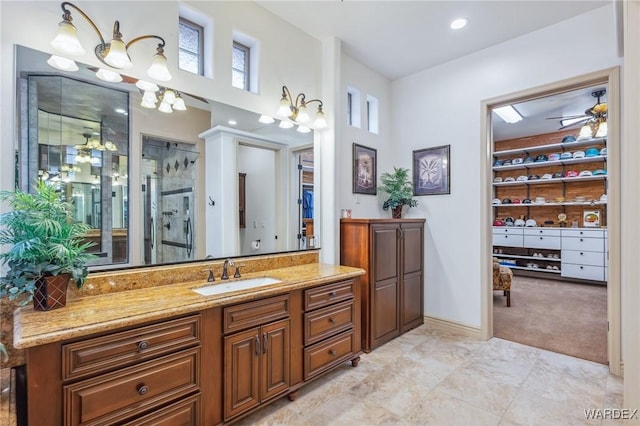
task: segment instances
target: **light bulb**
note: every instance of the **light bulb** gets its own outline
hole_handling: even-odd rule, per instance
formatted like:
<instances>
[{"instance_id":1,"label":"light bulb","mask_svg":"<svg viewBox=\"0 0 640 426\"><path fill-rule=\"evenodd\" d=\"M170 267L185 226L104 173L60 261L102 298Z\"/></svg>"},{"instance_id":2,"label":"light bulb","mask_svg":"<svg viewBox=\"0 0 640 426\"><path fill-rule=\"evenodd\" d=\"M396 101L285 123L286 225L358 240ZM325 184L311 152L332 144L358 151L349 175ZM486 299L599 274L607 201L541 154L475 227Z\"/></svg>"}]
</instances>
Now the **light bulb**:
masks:
<instances>
[{"instance_id":1,"label":"light bulb","mask_svg":"<svg viewBox=\"0 0 640 426\"><path fill-rule=\"evenodd\" d=\"M171 105L168 103L164 101L163 101L158 108L158 110L164 113L171 113L172 111Z\"/></svg>"},{"instance_id":2,"label":"light bulb","mask_svg":"<svg viewBox=\"0 0 640 426\"><path fill-rule=\"evenodd\" d=\"M171 89L166 89L162 98L162 101L167 103L171 105L175 102L176 98L175 91L174 93Z\"/></svg>"},{"instance_id":3,"label":"light bulb","mask_svg":"<svg viewBox=\"0 0 640 426\"><path fill-rule=\"evenodd\" d=\"M173 109L176 110L183 111L187 109L183 98L180 96L178 96L174 102L173 105Z\"/></svg>"}]
</instances>

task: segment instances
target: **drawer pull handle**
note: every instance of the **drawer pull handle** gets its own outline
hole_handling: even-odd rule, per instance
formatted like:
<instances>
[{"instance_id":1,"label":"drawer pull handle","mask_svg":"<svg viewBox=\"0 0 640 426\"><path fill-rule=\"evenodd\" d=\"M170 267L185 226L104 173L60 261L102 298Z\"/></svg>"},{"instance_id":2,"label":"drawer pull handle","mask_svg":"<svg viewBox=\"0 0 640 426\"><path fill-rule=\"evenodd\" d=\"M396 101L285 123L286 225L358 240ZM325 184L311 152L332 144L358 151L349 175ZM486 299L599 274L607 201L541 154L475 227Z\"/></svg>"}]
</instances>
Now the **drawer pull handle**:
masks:
<instances>
[{"instance_id":1,"label":"drawer pull handle","mask_svg":"<svg viewBox=\"0 0 640 426\"><path fill-rule=\"evenodd\" d=\"M333 317L329 317L329 321L331 324L335 324L336 322L336 321Z\"/></svg>"},{"instance_id":2,"label":"drawer pull handle","mask_svg":"<svg viewBox=\"0 0 640 426\"><path fill-rule=\"evenodd\" d=\"M261 351L260 348L260 340L258 336L256 336L255 339L255 352L256 356L259 356Z\"/></svg>"},{"instance_id":3,"label":"drawer pull handle","mask_svg":"<svg viewBox=\"0 0 640 426\"><path fill-rule=\"evenodd\" d=\"M267 333L263 333L263 353L267 353L268 341Z\"/></svg>"},{"instance_id":4,"label":"drawer pull handle","mask_svg":"<svg viewBox=\"0 0 640 426\"><path fill-rule=\"evenodd\" d=\"M329 352L330 355L335 356L336 356L337 353L335 349L331 349Z\"/></svg>"},{"instance_id":5,"label":"drawer pull handle","mask_svg":"<svg viewBox=\"0 0 640 426\"><path fill-rule=\"evenodd\" d=\"M329 293L329 297L334 297L338 294L337 293L334 289L334 291L332 291Z\"/></svg>"},{"instance_id":6,"label":"drawer pull handle","mask_svg":"<svg viewBox=\"0 0 640 426\"><path fill-rule=\"evenodd\" d=\"M140 341L138 344L138 348L140 351L144 350L148 348L148 343L145 341Z\"/></svg>"},{"instance_id":7,"label":"drawer pull handle","mask_svg":"<svg viewBox=\"0 0 640 426\"><path fill-rule=\"evenodd\" d=\"M541 230L538 232L541 234L544 232Z\"/></svg>"},{"instance_id":8,"label":"drawer pull handle","mask_svg":"<svg viewBox=\"0 0 640 426\"><path fill-rule=\"evenodd\" d=\"M139 395L145 395L149 390L148 386L144 385L140 385L137 390Z\"/></svg>"}]
</instances>

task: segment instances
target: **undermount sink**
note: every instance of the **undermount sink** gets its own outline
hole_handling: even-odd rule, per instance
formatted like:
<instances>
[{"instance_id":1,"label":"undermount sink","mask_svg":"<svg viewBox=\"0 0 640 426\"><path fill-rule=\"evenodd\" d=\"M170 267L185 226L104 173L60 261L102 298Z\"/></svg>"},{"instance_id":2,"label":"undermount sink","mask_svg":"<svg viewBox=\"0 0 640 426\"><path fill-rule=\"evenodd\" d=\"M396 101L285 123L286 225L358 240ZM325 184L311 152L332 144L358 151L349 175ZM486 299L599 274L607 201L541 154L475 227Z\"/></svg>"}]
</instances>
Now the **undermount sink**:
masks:
<instances>
[{"instance_id":1,"label":"undermount sink","mask_svg":"<svg viewBox=\"0 0 640 426\"><path fill-rule=\"evenodd\" d=\"M260 278L241 279L217 284L213 284L202 287L191 289L195 292L204 296L216 295L234 291L250 289L264 286L272 284L280 283L281 281L277 279L269 277L258 277Z\"/></svg>"}]
</instances>

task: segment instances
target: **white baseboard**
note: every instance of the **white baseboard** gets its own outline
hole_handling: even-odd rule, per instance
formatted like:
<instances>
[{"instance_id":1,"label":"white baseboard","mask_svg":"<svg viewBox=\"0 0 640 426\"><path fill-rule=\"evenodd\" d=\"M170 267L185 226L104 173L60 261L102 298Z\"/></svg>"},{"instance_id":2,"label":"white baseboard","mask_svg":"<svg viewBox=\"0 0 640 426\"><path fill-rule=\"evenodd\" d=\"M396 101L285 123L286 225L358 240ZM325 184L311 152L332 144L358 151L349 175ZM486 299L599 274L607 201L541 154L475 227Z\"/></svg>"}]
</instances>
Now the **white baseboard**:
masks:
<instances>
[{"instance_id":1,"label":"white baseboard","mask_svg":"<svg viewBox=\"0 0 640 426\"><path fill-rule=\"evenodd\" d=\"M424 321L426 326L431 329L443 331L479 340L484 340L480 327L473 326L466 324L432 316L424 316Z\"/></svg>"}]
</instances>

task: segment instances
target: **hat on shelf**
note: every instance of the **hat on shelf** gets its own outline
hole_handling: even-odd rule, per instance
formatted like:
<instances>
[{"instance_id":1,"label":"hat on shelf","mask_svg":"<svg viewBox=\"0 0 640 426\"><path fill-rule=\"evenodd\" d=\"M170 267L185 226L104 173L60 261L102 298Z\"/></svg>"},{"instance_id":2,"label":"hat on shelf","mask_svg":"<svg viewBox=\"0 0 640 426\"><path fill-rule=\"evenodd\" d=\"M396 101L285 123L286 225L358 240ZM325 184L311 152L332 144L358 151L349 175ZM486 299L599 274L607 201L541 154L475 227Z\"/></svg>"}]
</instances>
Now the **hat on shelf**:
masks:
<instances>
[{"instance_id":1,"label":"hat on shelf","mask_svg":"<svg viewBox=\"0 0 640 426\"><path fill-rule=\"evenodd\" d=\"M501 200L497 198L494 198L492 202L493 205L497 205L501 204Z\"/></svg>"},{"instance_id":2,"label":"hat on shelf","mask_svg":"<svg viewBox=\"0 0 640 426\"><path fill-rule=\"evenodd\" d=\"M573 158L572 153L570 152L564 152L560 155L560 159L569 159Z\"/></svg>"},{"instance_id":3,"label":"hat on shelf","mask_svg":"<svg viewBox=\"0 0 640 426\"><path fill-rule=\"evenodd\" d=\"M504 224L507 226L512 226L514 225L514 221L513 217L506 217L504 220Z\"/></svg>"},{"instance_id":4,"label":"hat on shelf","mask_svg":"<svg viewBox=\"0 0 640 426\"><path fill-rule=\"evenodd\" d=\"M538 175L533 174L528 176L528 180L536 180L540 179L540 176Z\"/></svg>"},{"instance_id":5,"label":"hat on shelf","mask_svg":"<svg viewBox=\"0 0 640 426\"><path fill-rule=\"evenodd\" d=\"M503 182L503 178L498 176L499 177L495 177L493 180L494 183L499 183Z\"/></svg>"},{"instance_id":6,"label":"hat on shelf","mask_svg":"<svg viewBox=\"0 0 640 426\"><path fill-rule=\"evenodd\" d=\"M605 156L607 155L607 148L605 147L600 150L600 155Z\"/></svg>"},{"instance_id":7,"label":"hat on shelf","mask_svg":"<svg viewBox=\"0 0 640 426\"><path fill-rule=\"evenodd\" d=\"M524 159L524 163L526 164L535 162L535 158L532 156L528 156Z\"/></svg>"},{"instance_id":8,"label":"hat on shelf","mask_svg":"<svg viewBox=\"0 0 640 426\"><path fill-rule=\"evenodd\" d=\"M552 178L562 178L563 176L562 172L555 172L554 174L553 172Z\"/></svg>"},{"instance_id":9,"label":"hat on shelf","mask_svg":"<svg viewBox=\"0 0 640 426\"><path fill-rule=\"evenodd\" d=\"M533 219L527 219L525 223L525 226L528 227L533 227L537 226L537 222Z\"/></svg>"},{"instance_id":10,"label":"hat on shelf","mask_svg":"<svg viewBox=\"0 0 640 426\"><path fill-rule=\"evenodd\" d=\"M544 174L541 178L542 179L552 179L552 175L548 173Z\"/></svg>"},{"instance_id":11,"label":"hat on shelf","mask_svg":"<svg viewBox=\"0 0 640 426\"><path fill-rule=\"evenodd\" d=\"M581 171L579 174L580 177L592 176L593 175L591 171L587 170L583 170L585 171Z\"/></svg>"},{"instance_id":12,"label":"hat on shelf","mask_svg":"<svg viewBox=\"0 0 640 426\"><path fill-rule=\"evenodd\" d=\"M517 180L518 181L527 181L527 176L523 175L522 175L518 177Z\"/></svg>"},{"instance_id":13,"label":"hat on shelf","mask_svg":"<svg viewBox=\"0 0 640 426\"><path fill-rule=\"evenodd\" d=\"M495 219L493 222L493 226L505 226L505 224L503 220L501 219Z\"/></svg>"},{"instance_id":14,"label":"hat on shelf","mask_svg":"<svg viewBox=\"0 0 640 426\"><path fill-rule=\"evenodd\" d=\"M560 153L552 153L551 155L550 153L548 157L549 161L555 161L560 159Z\"/></svg>"},{"instance_id":15,"label":"hat on shelf","mask_svg":"<svg viewBox=\"0 0 640 426\"><path fill-rule=\"evenodd\" d=\"M603 169L598 169L594 171L591 173L595 176L602 175L607 175L607 171Z\"/></svg>"},{"instance_id":16,"label":"hat on shelf","mask_svg":"<svg viewBox=\"0 0 640 426\"><path fill-rule=\"evenodd\" d=\"M580 158L584 158L585 156L585 152L583 151L575 151L573 154L573 158L575 159Z\"/></svg>"},{"instance_id":17,"label":"hat on shelf","mask_svg":"<svg viewBox=\"0 0 640 426\"><path fill-rule=\"evenodd\" d=\"M504 182L514 182L515 180L515 178L513 177L506 177L504 180Z\"/></svg>"},{"instance_id":18,"label":"hat on shelf","mask_svg":"<svg viewBox=\"0 0 640 426\"><path fill-rule=\"evenodd\" d=\"M503 166L512 165L512 161L511 159L507 159L503 161Z\"/></svg>"},{"instance_id":19,"label":"hat on shelf","mask_svg":"<svg viewBox=\"0 0 640 426\"><path fill-rule=\"evenodd\" d=\"M594 147L589 147L585 152L585 156L588 157L593 157L598 156L600 151L598 148Z\"/></svg>"},{"instance_id":20,"label":"hat on shelf","mask_svg":"<svg viewBox=\"0 0 640 426\"><path fill-rule=\"evenodd\" d=\"M514 226L518 226L522 227L525 226L525 221L522 219L516 219L514 222Z\"/></svg>"},{"instance_id":21,"label":"hat on shelf","mask_svg":"<svg viewBox=\"0 0 640 426\"><path fill-rule=\"evenodd\" d=\"M575 177L579 176L579 172L578 172L574 170L570 170L565 173L565 177Z\"/></svg>"},{"instance_id":22,"label":"hat on shelf","mask_svg":"<svg viewBox=\"0 0 640 426\"><path fill-rule=\"evenodd\" d=\"M513 165L522 164L524 160L522 159L524 158L514 158L512 161L512 163Z\"/></svg>"},{"instance_id":23,"label":"hat on shelf","mask_svg":"<svg viewBox=\"0 0 640 426\"><path fill-rule=\"evenodd\" d=\"M548 161L548 156L543 154L536 156L535 162L543 162Z\"/></svg>"},{"instance_id":24,"label":"hat on shelf","mask_svg":"<svg viewBox=\"0 0 640 426\"><path fill-rule=\"evenodd\" d=\"M527 198L523 200L522 203L525 204L532 204L532 203L531 199Z\"/></svg>"},{"instance_id":25,"label":"hat on shelf","mask_svg":"<svg viewBox=\"0 0 640 426\"><path fill-rule=\"evenodd\" d=\"M494 168L495 167L503 166L503 161L501 160L495 160L493 164Z\"/></svg>"},{"instance_id":26,"label":"hat on shelf","mask_svg":"<svg viewBox=\"0 0 640 426\"><path fill-rule=\"evenodd\" d=\"M501 203L504 204L512 204L512 200L508 198L504 198Z\"/></svg>"},{"instance_id":27,"label":"hat on shelf","mask_svg":"<svg viewBox=\"0 0 640 426\"><path fill-rule=\"evenodd\" d=\"M576 138L573 136L569 135L562 138L562 143L576 142Z\"/></svg>"}]
</instances>

